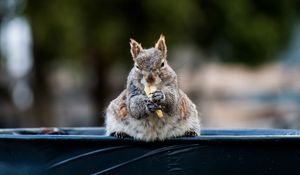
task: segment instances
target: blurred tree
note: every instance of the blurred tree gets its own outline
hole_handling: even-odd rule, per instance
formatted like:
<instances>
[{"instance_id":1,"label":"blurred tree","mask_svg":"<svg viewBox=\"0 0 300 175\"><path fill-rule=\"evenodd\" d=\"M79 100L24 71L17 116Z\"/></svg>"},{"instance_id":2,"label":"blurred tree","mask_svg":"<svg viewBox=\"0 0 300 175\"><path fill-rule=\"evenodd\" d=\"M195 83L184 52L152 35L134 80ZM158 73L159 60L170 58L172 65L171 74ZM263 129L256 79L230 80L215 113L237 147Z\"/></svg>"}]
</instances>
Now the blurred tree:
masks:
<instances>
[{"instance_id":1,"label":"blurred tree","mask_svg":"<svg viewBox=\"0 0 300 175\"><path fill-rule=\"evenodd\" d=\"M258 65L274 59L276 53L285 46L289 39L292 26L292 22L296 11L296 7L293 7L294 1L278 1L266 0L262 1L256 0L257 1L247 0L231 0L227 1L213 1L211 4L218 15L212 22L216 24L217 30L215 41L215 47L218 46L217 51L222 56L221 58L225 61L230 61L248 64L249 65Z\"/></svg>"},{"instance_id":2,"label":"blurred tree","mask_svg":"<svg viewBox=\"0 0 300 175\"><path fill-rule=\"evenodd\" d=\"M25 12L31 23L33 32L35 73L35 80L36 102L43 109L49 107L49 89L45 78L49 69L49 63L58 60L68 60L83 67L88 64L96 74L91 94L100 110L104 107L103 101L110 92L107 81L107 71L114 62L120 62L127 65L131 64L129 51L128 40L133 37L142 42L145 47L152 45L161 32L167 36L169 46L172 47L173 43L179 43L187 40L193 42L208 53L217 53L222 61L243 63L247 65L257 65L272 60L279 49L283 48L289 39L294 15L297 9L296 1L289 0L283 1L261 0L229 0L225 1L213 0L190 1L152 0L139 1L107 0L98 1L90 0L54 0L42 1L28 0ZM40 116L46 120L51 113L40 112Z\"/></svg>"}]
</instances>

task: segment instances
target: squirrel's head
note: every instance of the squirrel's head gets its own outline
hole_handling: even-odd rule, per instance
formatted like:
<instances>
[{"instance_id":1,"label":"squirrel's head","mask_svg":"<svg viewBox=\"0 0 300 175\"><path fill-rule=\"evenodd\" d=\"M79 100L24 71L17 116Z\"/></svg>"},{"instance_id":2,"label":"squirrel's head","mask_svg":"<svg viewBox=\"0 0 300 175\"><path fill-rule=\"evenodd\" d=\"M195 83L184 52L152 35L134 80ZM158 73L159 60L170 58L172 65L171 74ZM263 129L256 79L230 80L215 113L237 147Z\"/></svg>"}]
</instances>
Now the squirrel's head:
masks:
<instances>
[{"instance_id":1,"label":"squirrel's head","mask_svg":"<svg viewBox=\"0 0 300 175\"><path fill-rule=\"evenodd\" d=\"M143 49L140 43L136 42L134 39L130 39L131 54L134 62L134 68L137 72L141 74L143 78L141 80L144 85L146 83L151 84L158 84L162 81L163 73L167 71L167 69L171 69L170 68L167 63L166 56L167 58L167 48L165 42L165 37L161 34L160 37L153 48L147 49Z\"/></svg>"}]
</instances>

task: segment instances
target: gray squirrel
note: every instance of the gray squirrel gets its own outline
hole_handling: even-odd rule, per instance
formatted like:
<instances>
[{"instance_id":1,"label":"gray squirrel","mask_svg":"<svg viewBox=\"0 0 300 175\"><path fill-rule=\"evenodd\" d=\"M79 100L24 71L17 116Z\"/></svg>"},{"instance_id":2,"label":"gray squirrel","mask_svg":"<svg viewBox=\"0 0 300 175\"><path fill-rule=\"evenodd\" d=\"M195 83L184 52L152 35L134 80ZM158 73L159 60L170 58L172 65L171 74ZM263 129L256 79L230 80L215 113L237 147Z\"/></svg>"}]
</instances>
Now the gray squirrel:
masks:
<instances>
[{"instance_id":1,"label":"gray squirrel","mask_svg":"<svg viewBox=\"0 0 300 175\"><path fill-rule=\"evenodd\" d=\"M196 136L200 135L200 119L196 107L184 92L178 87L177 76L173 69L167 64L167 48L165 42L165 38L162 34L153 48L147 49L143 49L139 43L132 39L130 39L130 51L134 62L134 66L131 70L128 76L126 89L115 99L110 103L106 111L105 119L106 133L109 136L114 136L119 138L132 137L135 139L145 141L150 141L163 140L176 137L187 136ZM149 84L155 86L156 90L148 95L146 94L145 89ZM158 117L157 111L162 111L162 116Z\"/></svg>"}]
</instances>

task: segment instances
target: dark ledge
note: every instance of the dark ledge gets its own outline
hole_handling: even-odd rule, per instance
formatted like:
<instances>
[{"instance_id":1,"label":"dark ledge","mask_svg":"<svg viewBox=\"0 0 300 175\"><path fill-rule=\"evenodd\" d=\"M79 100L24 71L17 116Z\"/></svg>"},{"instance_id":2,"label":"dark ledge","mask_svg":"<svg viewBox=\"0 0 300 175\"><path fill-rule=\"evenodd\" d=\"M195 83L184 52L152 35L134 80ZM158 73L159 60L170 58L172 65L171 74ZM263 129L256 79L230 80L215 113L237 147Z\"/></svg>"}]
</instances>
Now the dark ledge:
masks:
<instances>
[{"instance_id":1,"label":"dark ledge","mask_svg":"<svg viewBox=\"0 0 300 175\"><path fill-rule=\"evenodd\" d=\"M226 130L204 129L201 136L192 138L177 138L164 141L147 143L130 139L121 140L111 137L104 136L105 130L102 128L33 128L29 129L0 129L0 174L35 174L67 175L70 174L88 175L107 174L139 174L148 175L165 174L244 174L285 174L288 172L297 172L294 174L300 174L300 169L299 163L300 157L300 130L262 129L232 130Z\"/></svg>"},{"instance_id":2,"label":"dark ledge","mask_svg":"<svg viewBox=\"0 0 300 175\"><path fill-rule=\"evenodd\" d=\"M31 139L29 138L36 139L61 139L65 140L72 139L79 139L77 140L86 139L90 139L111 140L122 141L122 139L118 139L113 137L109 137L105 136L105 129L102 127L82 127L80 128L36 128L0 129L0 139L10 138L13 139ZM195 140L193 141L202 140L218 140L222 139L227 140L245 140L249 139L254 140L270 140L274 139L295 140L300 139L300 130L286 129L202 129L201 132L201 136L195 137L187 137L170 139L167 141L174 140ZM123 140L132 141L137 142L136 140L130 139L125 139Z\"/></svg>"}]
</instances>

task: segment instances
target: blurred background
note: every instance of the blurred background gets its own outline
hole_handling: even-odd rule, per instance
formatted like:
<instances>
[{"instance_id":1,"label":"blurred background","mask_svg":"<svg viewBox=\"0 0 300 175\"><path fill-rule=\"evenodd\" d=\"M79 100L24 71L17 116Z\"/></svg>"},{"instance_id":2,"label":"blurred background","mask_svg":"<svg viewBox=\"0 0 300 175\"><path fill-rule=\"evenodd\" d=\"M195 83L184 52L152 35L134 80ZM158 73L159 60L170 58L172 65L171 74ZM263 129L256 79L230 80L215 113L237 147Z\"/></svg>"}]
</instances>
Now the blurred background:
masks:
<instances>
[{"instance_id":1,"label":"blurred background","mask_svg":"<svg viewBox=\"0 0 300 175\"><path fill-rule=\"evenodd\" d=\"M300 1L292 0L277 1L269 0L189 0L185 1L157 0L132 1L114 0L43 0L0 0L0 127L50 127L103 126L105 107L125 88L127 74L132 66L132 61L129 50L129 38L134 38L146 48L152 47L162 32L166 37L169 62L178 74L180 86L193 100L202 114L203 126L207 128L300 128Z\"/></svg>"}]
</instances>

